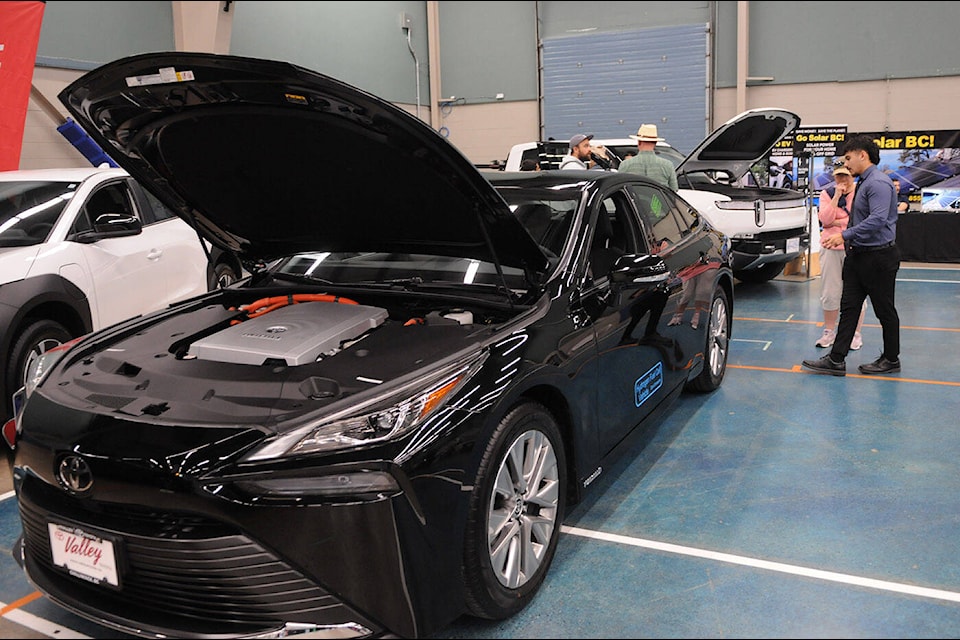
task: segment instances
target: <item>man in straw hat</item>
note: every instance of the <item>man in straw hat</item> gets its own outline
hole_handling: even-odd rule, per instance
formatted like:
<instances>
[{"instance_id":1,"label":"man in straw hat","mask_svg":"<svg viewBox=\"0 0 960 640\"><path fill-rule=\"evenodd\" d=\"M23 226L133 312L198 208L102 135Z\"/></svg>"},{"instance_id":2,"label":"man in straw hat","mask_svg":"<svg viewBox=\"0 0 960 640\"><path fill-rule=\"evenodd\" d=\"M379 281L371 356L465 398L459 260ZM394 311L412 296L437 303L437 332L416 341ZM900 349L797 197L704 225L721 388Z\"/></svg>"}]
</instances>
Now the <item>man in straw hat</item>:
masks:
<instances>
[{"instance_id":1,"label":"man in straw hat","mask_svg":"<svg viewBox=\"0 0 960 640\"><path fill-rule=\"evenodd\" d=\"M655 150L656 143L663 139L658 137L657 127L653 124L642 124L636 135L629 136L637 141L638 147L637 155L622 162L619 167L619 172L626 172L637 173L670 187L675 192L678 188L678 183L675 168L671 162L665 158L656 155Z\"/></svg>"}]
</instances>

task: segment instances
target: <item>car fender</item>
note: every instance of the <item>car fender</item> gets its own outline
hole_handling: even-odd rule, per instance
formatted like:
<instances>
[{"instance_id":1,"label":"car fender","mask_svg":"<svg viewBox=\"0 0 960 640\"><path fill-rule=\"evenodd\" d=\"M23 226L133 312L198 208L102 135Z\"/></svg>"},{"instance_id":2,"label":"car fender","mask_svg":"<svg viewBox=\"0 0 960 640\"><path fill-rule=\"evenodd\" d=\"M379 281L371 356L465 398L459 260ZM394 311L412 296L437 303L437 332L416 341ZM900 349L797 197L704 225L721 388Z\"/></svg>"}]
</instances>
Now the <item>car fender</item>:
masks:
<instances>
[{"instance_id":1,"label":"car fender","mask_svg":"<svg viewBox=\"0 0 960 640\"><path fill-rule=\"evenodd\" d=\"M0 286L27 278L43 247L41 244L32 246L17 247L0 250Z\"/></svg>"},{"instance_id":2,"label":"car fender","mask_svg":"<svg viewBox=\"0 0 960 640\"><path fill-rule=\"evenodd\" d=\"M6 362L9 357L9 351L17 329L27 317L52 319L61 323L73 334L79 336L94 330L89 300L85 294L76 284L57 274L44 274L38 276L8 283L0 287L0 327L4 328L0 338L0 361ZM6 394L13 391L9 389L3 389Z\"/></svg>"},{"instance_id":3,"label":"car fender","mask_svg":"<svg viewBox=\"0 0 960 640\"><path fill-rule=\"evenodd\" d=\"M479 433L477 442L484 442L489 439L503 417L515 406L526 401L538 402L551 412L559 425L565 443L570 470L570 483L576 494L574 501L579 501L582 488L581 480L595 470L600 459L599 444L595 431L591 430L591 413L595 414L597 410L595 396L590 401L578 400L572 397L593 385L574 385L565 371L549 365L543 364L530 368L521 375L521 379L514 382L509 392L498 399L496 405L488 413ZM476 447L471 457L470 472L474 473L479 464L483 447ZM579 406L581 411L574 410Z\"/></svg>"}]
</instances>

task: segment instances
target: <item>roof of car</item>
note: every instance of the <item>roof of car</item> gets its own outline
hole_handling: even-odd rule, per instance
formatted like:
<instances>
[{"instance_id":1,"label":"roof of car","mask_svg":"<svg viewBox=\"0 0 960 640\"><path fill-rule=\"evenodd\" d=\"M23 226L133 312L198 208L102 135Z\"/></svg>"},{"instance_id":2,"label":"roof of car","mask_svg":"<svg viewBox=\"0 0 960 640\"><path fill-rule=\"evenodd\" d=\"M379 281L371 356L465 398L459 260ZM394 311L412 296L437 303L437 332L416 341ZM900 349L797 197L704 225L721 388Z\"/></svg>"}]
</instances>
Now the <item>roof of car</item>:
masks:
<instances>
[{"instance_id":1,"label":"roof of car","mask_svg":"<svg viewBox=\"0 0 960 640\"><path fill-rule=\"evenodd\" d=\"M557 169L537 171L501 171L484 169L480 171L495 187L501 184L528 184L533 187L538 187L567 185L571 187L582 188L589 184L598 183L643 182L655 185L660 184L640 174L612 171L590 170L561 170Z\"/></svg>"}]
</instances>

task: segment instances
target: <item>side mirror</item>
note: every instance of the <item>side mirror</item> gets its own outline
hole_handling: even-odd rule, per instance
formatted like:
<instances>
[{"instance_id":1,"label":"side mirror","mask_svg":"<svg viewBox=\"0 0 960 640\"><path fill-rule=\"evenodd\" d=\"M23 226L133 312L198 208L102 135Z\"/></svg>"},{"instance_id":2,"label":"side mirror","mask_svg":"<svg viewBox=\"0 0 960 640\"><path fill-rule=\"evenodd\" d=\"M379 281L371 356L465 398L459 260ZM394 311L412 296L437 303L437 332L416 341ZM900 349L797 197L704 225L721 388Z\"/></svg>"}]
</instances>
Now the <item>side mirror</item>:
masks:
<instances>
[{"instance_id":1,"label":"side mirror","mask_svg":"<svg viewBox=\"0 0 960 640\"><path fill-rule=\"evenodd\" d=\"M628 254L619 257L615 262L610 274L611 281L616 284L633 284L666 282L669 277L669 271L664 261L656 255L642 254Z\"/></svg>"},{"instance_id":2,"label":"side mirror","mask_svg":"<svg viewBox=\"0 0 960 640\"><path fill-rule=\"evenodd\" d=\"M140 234L142 230L142 223L137 217L128 214L112 213L105 213L98 216L94 222L94 230L78 233L73 239L78 242L85 243L91 243L106 238L126 237Z\"/></svg>"},{"instance_id":3,"label":"side mirror","mask_svg":"<svg viewBox=\"0 0 960 640\"><path fill-rule=\"evenodd\" d=\"M104 234L108 237L113 237L139 234L142 230L142 224L138 218L132 215L115 213L105 213L98 216L94 222L94 229L99 233Z\"/></svg>"}]
</instances>

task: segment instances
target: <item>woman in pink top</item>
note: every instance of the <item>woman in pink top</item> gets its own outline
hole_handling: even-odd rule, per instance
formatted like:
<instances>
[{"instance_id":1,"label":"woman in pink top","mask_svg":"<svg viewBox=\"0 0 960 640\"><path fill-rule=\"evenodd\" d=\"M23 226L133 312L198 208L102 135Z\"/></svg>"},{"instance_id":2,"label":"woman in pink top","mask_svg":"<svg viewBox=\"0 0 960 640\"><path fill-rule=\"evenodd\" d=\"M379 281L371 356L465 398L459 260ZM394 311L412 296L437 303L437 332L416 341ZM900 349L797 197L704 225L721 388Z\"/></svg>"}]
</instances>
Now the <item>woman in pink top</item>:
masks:
<instances>
[{"instance_id":1,"label":"woman in pink top","mask_svg":"<svg viewBox=\"0 0 960 640\"><path fill-rule=\"evenodd\" d=\"M821 271L821 302L824 320L824 331L816 343L816 347L827 348L832 346L835 338L842 290L842 271L845 254L843 245L833 249L823 248L823 240L828 237L840 233L847 228L855 190L855 183L848 169L843 166L837 166L833 172L836 186L821 191L819 199L819 210L818 215L821 226L820 238L821 246L819 255ZM862 347L861 329L865 310L864 306L850 349L857 350Z\"/></svg>"}]
</instances>

